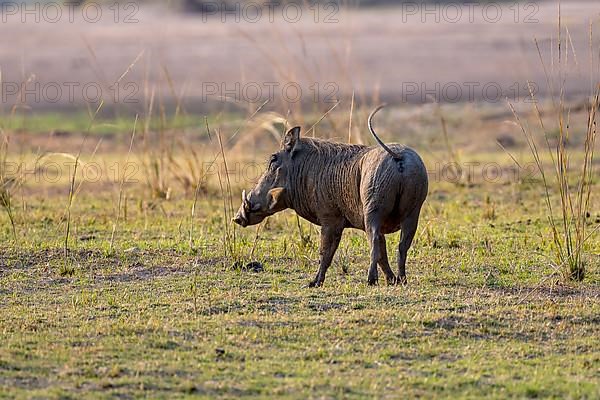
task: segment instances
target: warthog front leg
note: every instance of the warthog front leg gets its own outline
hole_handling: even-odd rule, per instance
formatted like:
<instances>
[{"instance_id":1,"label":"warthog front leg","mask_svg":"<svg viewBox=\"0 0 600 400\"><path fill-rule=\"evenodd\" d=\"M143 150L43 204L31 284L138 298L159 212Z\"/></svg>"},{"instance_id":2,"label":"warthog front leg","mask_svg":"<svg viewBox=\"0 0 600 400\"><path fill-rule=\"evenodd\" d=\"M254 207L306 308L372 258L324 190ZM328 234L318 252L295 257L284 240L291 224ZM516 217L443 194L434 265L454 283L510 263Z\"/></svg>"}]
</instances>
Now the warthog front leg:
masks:
<instances>
[{"instance_id":1,"label":"warthog front leg","mask_svg":"<svg viewBox=\"0 0 600 400\"><path fill-rule=\"evenodd\" d=\"M314 280L309 283L309 287L319 287L323 284L327 270L331 264L334 255L339 245L343 230L343 227L340 227L328 225L324 225L321 230L320 259L320 266L318 271Z\"/></svg>"}]
</instances>

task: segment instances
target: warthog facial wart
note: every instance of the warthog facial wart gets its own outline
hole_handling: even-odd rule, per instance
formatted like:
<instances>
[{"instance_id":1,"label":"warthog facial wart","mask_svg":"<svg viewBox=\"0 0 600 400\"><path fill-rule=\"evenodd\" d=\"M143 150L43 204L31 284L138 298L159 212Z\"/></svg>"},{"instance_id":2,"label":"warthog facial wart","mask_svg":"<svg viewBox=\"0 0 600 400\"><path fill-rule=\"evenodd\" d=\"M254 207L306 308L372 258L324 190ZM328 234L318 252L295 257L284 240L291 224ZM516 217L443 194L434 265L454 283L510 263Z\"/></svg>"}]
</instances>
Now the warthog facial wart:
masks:
<instances>
[{"instance_id":1,"label":"warthog facial wart","mask_svg":"<svg viewBox=\"0 0 600 400\"><path fill-rule=\"evenodd\" d=\"M416 233L420 212L428 191L428 176L423 161L414 150L398 144L385 145L372 128L372 117L384 106L379 106L369 116L368 127L379 146L368 146L345 144L311 138L300 138L300 127L294 127L286 133L280 150L271 156L268 167L253 190L247 194L242 192L242 203L233 221L244 227L257 224L269 216L289 208L305 219L321 227L320 262L319 270L308 286L317 287L322 285L345 228L354 228L366 231L371 249L368 282L372 286L378 282L378 266L383 270L388 284L406 283L405 267L408 250ZM401 238L398 251L398 277L391 269L387 258L385 234L394 233L401 229Z\"/></svg>"}]
</instances>

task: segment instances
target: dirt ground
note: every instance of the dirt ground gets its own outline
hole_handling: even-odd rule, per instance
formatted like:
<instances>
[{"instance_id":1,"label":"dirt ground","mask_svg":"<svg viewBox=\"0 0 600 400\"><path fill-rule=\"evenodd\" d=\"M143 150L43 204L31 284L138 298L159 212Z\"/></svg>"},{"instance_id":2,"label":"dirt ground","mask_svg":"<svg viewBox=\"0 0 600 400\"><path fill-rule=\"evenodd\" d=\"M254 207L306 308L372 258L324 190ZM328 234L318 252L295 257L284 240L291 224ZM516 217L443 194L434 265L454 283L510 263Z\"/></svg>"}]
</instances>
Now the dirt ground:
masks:
<instances>
[{"instance_id":1,"label":"dirt ground","mask_svg":"<svg viewBox=\"0 0 600 400\"><path fill-rule=\"evenodd\" d=\"M558 68L549 61L556 52L558 9L556 1L515 4L509 3L452 8L443 5L383 8L304 10L298 22L280 10L265 12L258 18L243 10L233 14L210 13L187 15L155 8L135 9L128 3L120 4L118 12L105 6L97 23L91 16L93 10L73 10L71 15L64 10L60 18L42 8L33 16L21 10L7 10L1 15L0 34L11 41L0 47L0 63L2 86L2 107L6 109L23 102L33 110L85 109L85 103L103 98L107 106L118 102L120 108L142 112L153 94L165 104L173 104L179 97L189 110L222 109L224 104L259 103L271 96L283 102L326 103L355 92L359 101L387 100L396 102L421 103L432 97L448 102L482 100L493 103L527 96L527 80L533 81L540 96L548 95L546 79L534 42L536 38L550 73ZM567 84L570 97L587 96L590 87L589 24L600 19L600 8L596 1L575 1L562 3L561 23L568 28L569 36L564 42L562 61L571 66ZM28 81L28 94L23 97L17 86Z\"/></svg>"}]
</instances>

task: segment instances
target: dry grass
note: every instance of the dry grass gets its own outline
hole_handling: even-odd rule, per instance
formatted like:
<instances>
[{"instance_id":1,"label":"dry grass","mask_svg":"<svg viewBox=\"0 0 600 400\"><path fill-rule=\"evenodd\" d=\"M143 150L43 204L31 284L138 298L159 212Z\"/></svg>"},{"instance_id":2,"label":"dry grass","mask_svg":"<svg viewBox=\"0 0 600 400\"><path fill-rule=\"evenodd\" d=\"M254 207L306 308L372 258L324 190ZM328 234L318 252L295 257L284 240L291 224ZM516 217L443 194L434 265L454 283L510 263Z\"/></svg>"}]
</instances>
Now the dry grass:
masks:
<instances>
[{"instance_id":1,"label":"dry grass","mask_svg":"<svg viewBox=\"0 0 600 400\"><path fill-rule=\"evenodd\" d=\"M434 174L421 225L410 254L408 287L366 287L365 279L369 250L363 234L348 230L324 288L314 292L302 288L316 269L318 228L288 211L269 218L254 231L240 229L229 221L236 211L240 189L252 187L232 164L255 161L278 148L281 135L289 125L301 124L306 135L358 143L371 143L366 130L366 115L379 100L380 88L364 86L365 71L349 69L342 50L332 45L326 59L338 66L339 80L352 89L352 97L307 105L235 102L235 111L210 114L200 126L181 128L179 121L187 117L182 93L166 65L160 64L159 74L168 90L162 92L146 78L144 110L140 114L141 144L136 148L137 117L128 147L119 147L132 121L114 132L113 141L100 157L105 162L135 158L141 167L125 190L126 169L106 185L84 186L82 151L77 135L54 142L75 165L64 182L27 182L6 167L16 158L5 139L0 146L0 205L12 230L0 230L0 241L15 243L0 249L0 293L6 304L0 310L0 391L14 397L65 397L74 393L120 397L326 397L331 398L398 397L537 397L599 397L594 366L600 351L594 334L598 325L600 274L598 267L600 214L590 216L598 207L597 165L593 164L599 91L595 91L587 113L571 113L561 91L554 108L535 107L531 115L515 114L527 144L514 150L532 153L539 174L496 182L469 175L468 187ZM489 142L505 117L492 119L483 135L477 124L485 118L469 109L454 108L451 123L457 120L458 139L441 109L433 105L391 108L380 121L386 141L408 142L422 154L426 163L498 163L502 171L510 169L512 161L480 144ZM273 26L269 32L283 57L275 57L253 37L248 37L281 81L315 81L322 66L291 51L290 36ZM17 187L26 193L29 210L18 215ZM298 31L292 39L310 54L310 42ZM541 124L543 148L529 123L532 119ZM91 124L83 139L91 135L100 109L90 113ZM118 79L123 79L145 55L141 52ZM388 240L390 257L398 246L398 234ZM243 266L258 261L265 269L253 272ZM176 100L175 112L169 115L167 93ZM25 131L23 141L44 142ZM557 267L570 279L554 280ZM126 211L128 197L139 206ZM546 209L538 204L543 190ZM344 51L353 52L351 40ZM555 254L550 266L547 255Z\"/></svg>"},{"instance_id":2,"label":"dry grass","mask_svg":"<svg viewBox=\"0 0 600 400\"><path fill-rule=\"evenodd\" d=\"M15 219L13 202L13 198L16 190L22 182L22 175L20 171L20 167L12 168L17 163L11 162L7 159L9 152L9 139L1 131L0 144L0 206L5 212L10 222L14 244L16 245L18 239L15 224Z\"/></svg>"},{"instance_id":3,"label":"dry grass","mask_svg":"<svg viewBox=\"0 0 600 400\"><path fill-rule=\"evenodd\" d=\"M557 130L556 145L552 144L551 133L545 124L531 85L529 87L535 114L543 137L545 150L539 149L532 129L525 124L519 117L512 104L509 105L526 139L527 144L542 178L545 199L555 252L555 269L562 271L565 278L580 281L584 279L586 267L586 260L584 256L585 244L597 230L588 231L588 220L591 214L590 201L594 176L594 156L597 131L597 111L600 106L600 83L592 78L594 88L585 115L586 119L583 132L583 141L582 158L578 164L574 164L572 143L577 142L576 133L570 127L572 123L570 108L565 102L567 77L569 68L569 52L568 29L565 28L567 39L560 39L563 33L559 6L558 24L557 59L552 59L553 68L547 68L539 47L538 52L544 69L554 105L552 112L556 119ZM541 157L541 151L546 151L554 172L549 172ZM551 192L556 190L560 200L557 212L553 204ZM593 49L592 37L590 35L590 59L597 57Z\"/></svg>"}]
</instances>

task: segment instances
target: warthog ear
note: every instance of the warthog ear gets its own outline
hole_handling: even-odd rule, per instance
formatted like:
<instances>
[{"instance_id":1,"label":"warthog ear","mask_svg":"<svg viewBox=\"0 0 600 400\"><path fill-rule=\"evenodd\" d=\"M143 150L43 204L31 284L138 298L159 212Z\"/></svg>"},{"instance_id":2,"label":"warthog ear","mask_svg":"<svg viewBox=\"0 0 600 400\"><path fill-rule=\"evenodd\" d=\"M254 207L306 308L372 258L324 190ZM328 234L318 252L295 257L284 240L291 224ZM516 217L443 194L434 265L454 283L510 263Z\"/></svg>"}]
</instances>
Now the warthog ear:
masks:
<instances>
[{"instance_id":1,"label":"warthog ear","mask_svg":"<svg viewBox=\"0 0 600 400\"><path fill-rule=\"evenodd\" d=\"M269 190L268 195L270 196L269 205L269 211L278 211L287 208L285 201L285 188L280 187Z\"/></svg>"},{"instance_id":2,"label":"warthog ear","mask_svg":"<svg viewBox=\"0 0 600 400\"><path fill-rule=\"evenodd\" d=\"M300 135L301 127L297 126L289 130L286 134L283 140L283 147L287 152L291 152L295 149L298 144L300 139Z\"/></svg>"}]
</instances>

